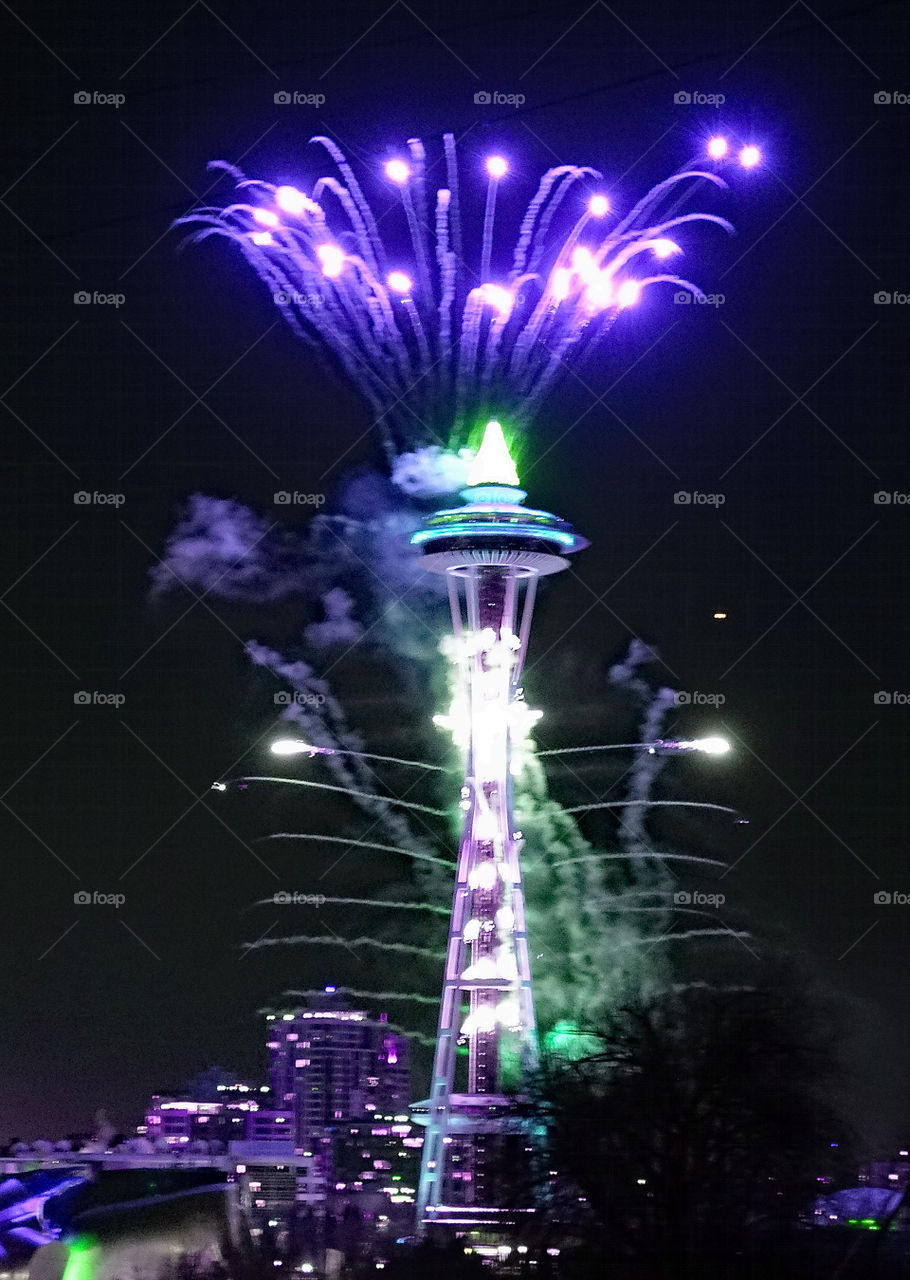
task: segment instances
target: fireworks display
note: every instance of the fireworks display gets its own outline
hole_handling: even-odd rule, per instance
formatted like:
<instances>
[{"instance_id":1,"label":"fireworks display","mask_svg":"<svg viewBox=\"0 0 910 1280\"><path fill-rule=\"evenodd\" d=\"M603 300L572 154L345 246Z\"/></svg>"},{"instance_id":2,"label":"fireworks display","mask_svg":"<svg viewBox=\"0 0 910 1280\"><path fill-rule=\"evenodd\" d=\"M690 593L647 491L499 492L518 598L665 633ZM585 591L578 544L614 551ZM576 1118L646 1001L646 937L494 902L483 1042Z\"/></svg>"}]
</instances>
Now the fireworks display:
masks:
<instances>
[{"instance_id":1,"label":"fireworks display","mask_svg":"<svg viewBox=\"0 0 910 1280\"><path fill-rule=\"evenodd\" d=\"M568 364L605 335L623 309L636 305L646 287L663 282L702 298L698 285L660 266L683 253L675 237L692 223L707 222L731 232L728 221L712 213L680 212L694 189L704 183L726 186L714 169L732 157L726 138L710 138L704 153L655 186L625 214L615 214L598 172L589 166L559 165L544 173L506 254L497 234L496 213L499 187L511 178L508 161L498 154L486 157L484 215L477 235L462 225L459 163L453 135L444 135L440 161L446 177L430 205L431 170L422 141L411 138L404 154L388 160L376 176L393 202L377 215L343 152L326 136L310 140L327 153L335 172L317 178L310 192L247 177L232 165L214 162L234 178L239 199L223 207L202 207L180 221L200 226L194 239L221 234L233 240L271 291L277 306L298 336L332 355L374 410L389 458L431 438L444 445L463 442L474 423L499 415L517 429L527 425ZM384 239L379 228L396 206L407 228L407 238ZM744 168L753 168L761 159L756 147L743 146L736 157Z\"/></svg>"}]
</instances>

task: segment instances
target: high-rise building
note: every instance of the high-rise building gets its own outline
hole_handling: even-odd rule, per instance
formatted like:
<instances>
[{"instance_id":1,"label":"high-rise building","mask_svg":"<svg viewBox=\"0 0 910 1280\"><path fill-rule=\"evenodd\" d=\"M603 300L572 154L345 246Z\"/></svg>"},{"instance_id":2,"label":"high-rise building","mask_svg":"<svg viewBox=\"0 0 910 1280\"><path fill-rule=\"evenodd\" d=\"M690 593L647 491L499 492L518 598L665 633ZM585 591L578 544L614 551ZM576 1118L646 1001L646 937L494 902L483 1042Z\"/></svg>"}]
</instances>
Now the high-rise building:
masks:
<instances>
[{"instance_id":1,"label":"high-rise building","mask_svg":"<svg viewBox=\"0 0 910 1280\"><path fill-rule=\"evenodd\" d=\"M373 1115L393 1115L406 1112L410 1102L409 1041L389 1028L382 1014L376 1020L363 1010L352 1009L330 987L320 1005L268 1016L269 1073L274 1105L294 1114L295 1146L306 1149L339 1121L370 1120Z\"/></svg>"}]
</instances>

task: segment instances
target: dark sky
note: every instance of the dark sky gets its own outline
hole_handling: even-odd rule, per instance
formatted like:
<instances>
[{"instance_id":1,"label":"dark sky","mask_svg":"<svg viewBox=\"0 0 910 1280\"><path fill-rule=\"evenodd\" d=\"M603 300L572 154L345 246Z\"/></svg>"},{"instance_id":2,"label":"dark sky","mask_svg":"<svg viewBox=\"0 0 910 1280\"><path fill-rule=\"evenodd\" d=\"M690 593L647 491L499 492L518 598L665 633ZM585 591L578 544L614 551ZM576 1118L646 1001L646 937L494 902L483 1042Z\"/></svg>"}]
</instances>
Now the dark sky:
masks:
<instances>
[{"instance_id":1,"label":"dark sky","mask_svg":"<svg viewBox=\"0 0 910 1280\"><path fill-rule=\"evenodd\" d=\"M280 321L258 281L224 248L182 251L169 224L204 194L208 159L239 161L249 173L291 181L313 175L305 139L330 131L353 156L369 164L412 135L463 134L467 160L504 149L525 197L550 163L592 163L626 205L692 153L717 122L764 148L761 172L735 172L718 209L737 225L736 239L704 235L692 275L724 304L683 310L655 290L584 374L555 397L527 444L525 474L534 502L569 517L593 542L543 599L534 642L556 671L602 672L635 634L657 643L679 688L724 695L723 708L680 716L680 730L726 729L743 743L702 790L747 812L752 824L729 835L729 906L782 937L850 1001L857 1120L873 1143L905 1134L910 905L875 905L876 891L908 894L906 754L910 721L907 579L909 502L875 503L875 493L910 496L904 370L910 326L908 134L910 11L898 4L622 4L263 3L55 4L4 5L3 307L4 545L2 1008L0 1136L43 1136L87 1125L100 1105L126 1124L154 1088L183 1080L213 1061L254 1073L263 1059L256 1009L290 986L333 981L334 956L239 950L270 922L248 906L275 886L270 873L212 811L207 787L268 731L274 714L269 686L251 673L241 643L266 625L254 613L205 603L149 604L148 575L189 493L230 495L272 515L274 490L329 491L354 463L381 461L366 411L351 391L328 379ZM549 718L548 743L566 746L589 732L587 676ZM125 893L121 909L74 905L80 890ZM481 89L526 96L519 110L474 104ZM280 89L325 95L322 108L275 104ZM73 503L78 490L125 495L120 509ZM73 705L81 689L123 695L122 707ZM677 490L723 494L722 507L673 504ZM726 95L722 109L674 102L679 92ZM123 305L75 305L81 291L124 295ZM123 105L73 102L79 92L125 95ZM546 680L531 673L529 690L546 710Z\"/></svg>"}]
</instances>

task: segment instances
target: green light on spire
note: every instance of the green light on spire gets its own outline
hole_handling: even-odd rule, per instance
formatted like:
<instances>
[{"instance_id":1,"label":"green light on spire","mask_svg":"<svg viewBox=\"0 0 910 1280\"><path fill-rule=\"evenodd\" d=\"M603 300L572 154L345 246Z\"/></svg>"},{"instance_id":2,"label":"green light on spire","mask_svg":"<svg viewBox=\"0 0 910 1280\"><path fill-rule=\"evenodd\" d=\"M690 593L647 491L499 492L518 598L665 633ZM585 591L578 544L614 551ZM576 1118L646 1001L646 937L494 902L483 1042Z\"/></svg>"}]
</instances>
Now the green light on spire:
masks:
<instances>
[{"instance_id":1,"label":"green light on spire","mask_svg":"<svg viewBox=\"0 0 910 1280\"><path fill-rule=\"evenodd\" d=\"M492 419L486 426L481 445L468 469L467 483L469 487L484 485L495 485L518 486L519 480L516 466L512 459L499 422Z\"/></svg>"}]
</instances>

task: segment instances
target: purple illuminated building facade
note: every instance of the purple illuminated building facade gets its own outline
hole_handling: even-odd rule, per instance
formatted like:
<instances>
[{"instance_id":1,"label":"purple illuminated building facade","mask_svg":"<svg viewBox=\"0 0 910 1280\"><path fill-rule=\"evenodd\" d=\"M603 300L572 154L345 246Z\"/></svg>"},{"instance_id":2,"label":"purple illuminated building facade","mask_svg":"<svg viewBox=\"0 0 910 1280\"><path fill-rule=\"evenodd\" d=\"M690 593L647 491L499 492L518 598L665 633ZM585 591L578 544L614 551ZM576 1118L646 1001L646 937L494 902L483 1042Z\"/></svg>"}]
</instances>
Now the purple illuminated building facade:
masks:
<instances>
[{"instance_id":1,"label":"purple illuminated building facade","mask_svg":"<svg viewBox=\"0 0 910 1280\"><path fill-rule=\"evenodd\" d=\"M268 1016L269 1076L274 1104L293 1114L294 1139L297 1149L310 1148L329 1129L343 1122L369 1121L372 1117L407 1113L410 1099L409 1043L404 1037L390 1030L383 1015L374 1020L366 1011L347 1008L344 1001L330 994L317 1006Z\"/></svg>"}]
</instances>

